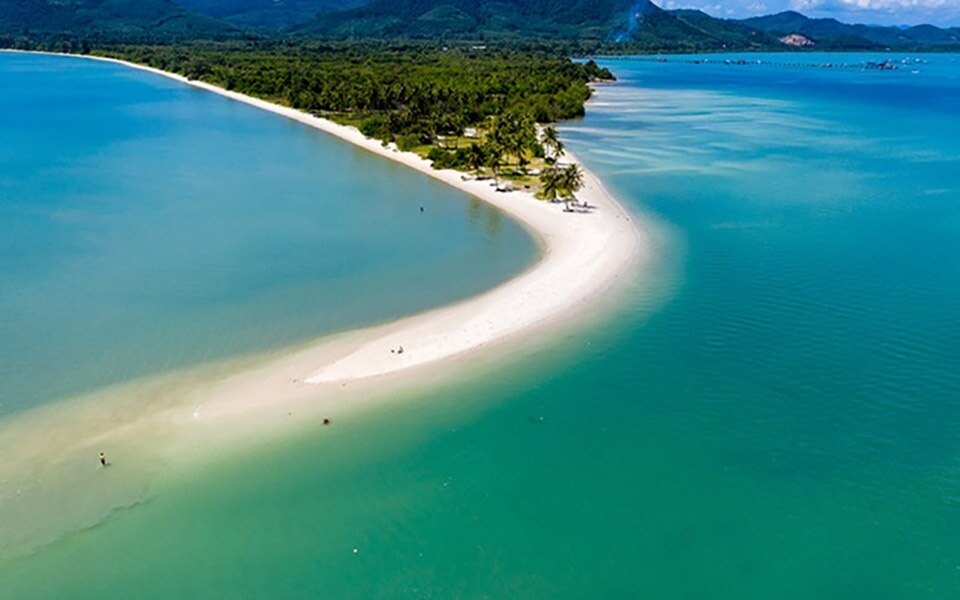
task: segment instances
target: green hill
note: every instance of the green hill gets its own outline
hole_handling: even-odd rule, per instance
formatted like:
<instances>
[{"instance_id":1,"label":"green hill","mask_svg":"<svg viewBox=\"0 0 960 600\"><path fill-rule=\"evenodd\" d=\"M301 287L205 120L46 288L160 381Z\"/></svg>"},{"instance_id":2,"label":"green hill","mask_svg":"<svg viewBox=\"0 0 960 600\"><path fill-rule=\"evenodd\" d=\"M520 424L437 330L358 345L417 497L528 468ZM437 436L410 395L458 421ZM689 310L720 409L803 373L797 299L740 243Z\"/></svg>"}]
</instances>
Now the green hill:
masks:
<instances>
[{"instance_id":1,"label":"green hill","mask_svg":"<svg viewBox=\"0 0 960 600\"><path fill-rule=\"evenodd\" d=\"M648 0L374 0L352 9L323 14L291 29L293 33L310 36L359 39L368 38L454 38L480 40L533 39L618 42L628 51L765 50L786 48L779 38L791 34L801 34L813 40L817 48L826 49L933 48L960 44L960 30L938 28L930 25L902 28L844 24L834 19L812 19L793 11L744 20L719 19L697 10L663 10Z\"/></svg>"},{"instance_id":2,"label":"green hill","mask_svg":"<svg viewBox=\"0 0 960 600\"><path fill-rule=\"evenodd\" d=\"M683 9L671 11L667 15L686 26L683 32L675 41L679 43L686 39L702 40L716 46L742 49L776 47L780 45L777 38L767 33L734 21L718 19L698 10ZM663 32L658 30L660 34L662 39Z\"/></svg>"},{"instance_id":3,"label":"green hill","mask_svg":"<svg viewBox=\"0 0 960 600\"><path fill-rule=\"evenodd\" d=\"M308 36L362 38L460 38L480 40L529 39L618 41L639 49L744 49L769 47L779 43L774 37L736 22L717 19L699 11L667 11L646 0L374 0L369 4L345 11L322 15L293 29L294 33Z\"/></svg>"},{"instance_id":4,"label":"green hill","mask_svg":"<svg viewBox=\"0 0 960 600\"><path fill-rule=\"evenodd\" d=\"M346 10L363 4L367 0L174 0L179 4L190 11L225 20L240 26L263 30L279 30L308 20L320 14Z\"/></svg>"},{"instance_id":5,"label":"green hill","mask_svg":"<svg viewBox=\"0 0 960 600\"><path fill-rule=\"evenodd\" d=\"M943 29L928 25L905 28L850 25L831 19L812 19L793 11L742 20L719 19L698 10L663 10L649 0L0 0L0 34L5 36L95 38L106 41L152 41L217 40L250 37L298 37L346 40L379 40L406 39L512 43L550 47L556 51L585 54L604 52L672 52L768 50L787 49L779 38L796 33L812 41L812 49L955 49L960 47L960 28Z\"/></svg>"},{"instance_id":6,"label":"green hill","mask_svg":"<svg viewBox=\"0 0 960 600\"><path fill-rule=\"evenodd\" d=\"M374 0L370 4L346 11L321 16L295 29L298 33L332 36L347 36L373 38L405 36L422 37L469 34L475 37L527 37L546 36L575 37L586 35L593 37L602 36L617 26L626 26L628 12L636 0L498 0Z\"/></svg>"},{"instance_id":7,"label":"green hill","mask_svg":"<svg viewBox=\"0 0 960 600\"><path fill-rule=\"evenodd\" d=\"M227 39L241 36L242 32L234 25L188 11L168 0L0 0L0 34L15 35L86 37L94 35L122 39L152 39L169 40L192 39Z\"/></svg>"}]
</instances>

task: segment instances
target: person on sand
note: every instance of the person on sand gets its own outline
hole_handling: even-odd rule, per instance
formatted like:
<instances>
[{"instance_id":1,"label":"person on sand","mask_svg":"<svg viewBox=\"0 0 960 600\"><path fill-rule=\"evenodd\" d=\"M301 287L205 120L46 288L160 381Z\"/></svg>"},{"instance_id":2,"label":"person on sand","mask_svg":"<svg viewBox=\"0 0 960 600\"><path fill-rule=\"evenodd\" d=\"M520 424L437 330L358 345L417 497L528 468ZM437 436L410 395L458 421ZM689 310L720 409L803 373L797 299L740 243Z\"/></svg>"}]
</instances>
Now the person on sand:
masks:
<instances>
[{"instance_id":1,"label":"person on sand","mask_svg":"<svg viewBox=\"0 0 960 600\"><path fill-rule=\"evenodd\" d=\"M100 452L99 455L99 460L101 464L104 468L107 464L106 457L104 452Z\"/></svg>"},{"instance_id":2,"label":"person on sand","mask_svg":"<svg viewBox=\"0 0 960 600\"><path fill-rule=\"evenodd\" d=\"M398 354L402 354L404 351L402 344L398 349L397 352Z\"/></svg>"}]
</instances>

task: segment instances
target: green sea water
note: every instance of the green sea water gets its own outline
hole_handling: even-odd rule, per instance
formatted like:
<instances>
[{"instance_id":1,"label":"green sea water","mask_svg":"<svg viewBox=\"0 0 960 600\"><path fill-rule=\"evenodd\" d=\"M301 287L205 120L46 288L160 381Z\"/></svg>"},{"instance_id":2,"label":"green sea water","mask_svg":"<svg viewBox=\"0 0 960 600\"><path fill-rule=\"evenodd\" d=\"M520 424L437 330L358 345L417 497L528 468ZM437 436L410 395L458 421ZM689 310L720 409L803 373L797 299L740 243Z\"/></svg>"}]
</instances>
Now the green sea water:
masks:
<instances>
[{"instance_id":1,"label":"green sea water","mask_svg":"<svg viewBox=\"0 0 960 600\"><path fill-rule=\"evenodd\" d=\"M606 63L622 80L599 91L584 120L561 128L564 139L624 202L663 223L658 255L613 315L541 346L520 348L456 383L401 398L202 469L171 476L150 500L0 568L0 598L878 598L954 598L960 595L960 196L960 63L951 55L930 56L894 72L783 66L779 55L751 65L613 60ZM882 59L874 56L804 55L803 62L836 63Z\"/></svg>"}]
</instances>

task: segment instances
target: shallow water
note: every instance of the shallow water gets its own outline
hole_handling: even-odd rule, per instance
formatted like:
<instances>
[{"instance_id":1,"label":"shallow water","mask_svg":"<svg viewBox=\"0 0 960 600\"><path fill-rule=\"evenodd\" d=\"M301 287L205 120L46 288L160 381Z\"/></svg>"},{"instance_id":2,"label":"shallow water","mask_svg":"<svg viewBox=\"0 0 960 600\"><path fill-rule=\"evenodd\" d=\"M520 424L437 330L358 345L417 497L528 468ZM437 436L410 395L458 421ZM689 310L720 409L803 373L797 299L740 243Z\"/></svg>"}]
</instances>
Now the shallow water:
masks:
<instances>
[{"instance_id":1,"label":"shallow water","mask_svg":"<svg viewBox=\"0 0 960 600\"><path fill-rule=\"evenodd\" d=\"M520 227L485 205L424 176L304 126L155 75L105 63L61 57L0 54L0 303L0 414L203 361L277 348L327 333L400 316L474 294L516 274L536 258L536 245Z\"/></svg>"},{"instance_id":2,"label":"shallow water","mask_svg":"<svg viewBox=\"0 0 960 600\"><path fill-rule=\"evenodd\" d=\"M436 598L952 598L960 594L960 443L956 435L960 419L960 168L960 57L937 55L914 73L781 67L609 61L622 83L603 87L584 121L564 126L563 137L622 199L667 221L670 232L656 271L647 274L615 318L457 384L361 414L171 482L150 502L0 568L0 596L15 598L235 597ZM819 62L867 59L819 56Z\"/></svg>"}]
</instances>

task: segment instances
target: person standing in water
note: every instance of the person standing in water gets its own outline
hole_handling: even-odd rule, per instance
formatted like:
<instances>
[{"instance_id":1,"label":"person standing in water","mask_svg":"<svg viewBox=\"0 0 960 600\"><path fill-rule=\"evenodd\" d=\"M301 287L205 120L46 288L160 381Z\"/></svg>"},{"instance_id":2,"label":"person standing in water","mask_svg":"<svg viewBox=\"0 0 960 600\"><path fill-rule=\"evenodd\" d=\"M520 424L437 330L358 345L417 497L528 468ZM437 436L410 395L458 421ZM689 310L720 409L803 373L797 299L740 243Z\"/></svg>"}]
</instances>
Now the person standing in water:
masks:
<instances>
[{"instance_id":1,"label":"person standing in water","mask_svg":"<svg viewBox=\"0 0 960 600\"><path fill-rule=\"evenodd\" d=\"M99 455L99 460L101 464L104 468L107 464L106 457L104 452L100 452Z\"/></svg>"}]
</instances>

